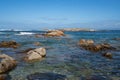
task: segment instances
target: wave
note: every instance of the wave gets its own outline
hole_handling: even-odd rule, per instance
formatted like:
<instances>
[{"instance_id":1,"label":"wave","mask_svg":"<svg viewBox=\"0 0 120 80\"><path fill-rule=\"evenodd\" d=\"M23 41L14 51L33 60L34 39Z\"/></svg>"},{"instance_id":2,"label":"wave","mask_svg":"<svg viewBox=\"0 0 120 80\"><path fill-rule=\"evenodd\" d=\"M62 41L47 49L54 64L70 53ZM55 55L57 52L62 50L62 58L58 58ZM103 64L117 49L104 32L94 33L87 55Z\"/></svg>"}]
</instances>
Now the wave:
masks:
<instances>
[{"instance_id":1,"label":"wave","mask_svg":"<svg viewBox=\"0 0 120 80\"><path fill-rule=\"evenodd\" d=\"M14 34L17 35L32 35L36 33L28 32L21 32L18 34Z\"/></svg>"}]
</instances>

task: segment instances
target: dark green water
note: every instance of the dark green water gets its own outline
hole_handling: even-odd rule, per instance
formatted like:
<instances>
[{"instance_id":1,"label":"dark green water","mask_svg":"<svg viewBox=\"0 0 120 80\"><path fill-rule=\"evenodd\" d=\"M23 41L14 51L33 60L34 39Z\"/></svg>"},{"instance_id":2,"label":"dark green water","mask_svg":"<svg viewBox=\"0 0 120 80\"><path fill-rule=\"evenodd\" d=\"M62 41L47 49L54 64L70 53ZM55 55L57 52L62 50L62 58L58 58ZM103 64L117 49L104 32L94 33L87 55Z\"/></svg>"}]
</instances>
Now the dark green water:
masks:
<instances>
[{"instance_id":1,"label":"dark green water","mask_svg":"<svg viewBox=\"0 0 120 80\"><path fill-rule=\"evenodd\" d=\"M5 41L14 40L22 45L17 49L5 48L0 48L1 52L7 54L15 58L18 62L18 66L13 70L9 73L9 74L11 78L10 80L28 80L27 77L28 75L36 73L54 73L58 74L65 75L68 80L87 80L86 78L93 76L95 76L99 79L96 80L120 80L120 40L113 40L116 38L120 38L120 31L100 31L96 32L65 32L66 36L62 37L55 37L49 38L43 37L37 38L33 35L35 34L29 35L20 35L19 36L20 32L0 32L0 41ZM113 59L109 59L102 56L101 57L101 53L95 53L87 51L83 49L79 46L76 44L78 43L80 39L92 39L96 42L94 43L108 43L117 48L117 50L115 51L108 51L111 52L113 55ZM30 48L37 48L40 47L45 47L47 51L47 55L46 58L41 61L39 61L32 63L28 63L23 60L23 58L25 55L24 53L20 53L20 51ZM35 46L33 43L35 42L40 42L41 44L41 46ZM44 33L42 32L30 32L33 33L37 34L40 33ZM37 80L39 79L34 79ZM100 75L100 79L99 77Z\"/></svg>"}]
</instances>

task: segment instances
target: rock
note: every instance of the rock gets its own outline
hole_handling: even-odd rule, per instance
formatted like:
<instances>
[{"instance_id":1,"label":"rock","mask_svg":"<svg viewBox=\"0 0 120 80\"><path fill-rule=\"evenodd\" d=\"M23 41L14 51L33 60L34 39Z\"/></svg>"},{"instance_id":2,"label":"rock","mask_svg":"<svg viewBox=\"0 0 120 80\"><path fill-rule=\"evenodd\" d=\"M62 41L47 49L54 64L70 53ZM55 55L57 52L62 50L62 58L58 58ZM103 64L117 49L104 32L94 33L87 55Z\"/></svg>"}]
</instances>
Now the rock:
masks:
<instances>
[{"instance_id":1,"label":"rock","mask_svg":"<svg viewBox=\"0 0 120 80\"><path fill-rule=\"evenodd\" d=\"M42 44L39 42L34 42L35 47L36 46L40 46Z\"/></svg>"},{"instance_id":2,"label":"rock","mask_svg":"<svg viewBox=\"0 0 120 80\"><path fill-rule=\"evenodd\" d=\"M15 68L17 64L16 60L15 60L11 57L5 54L0 54L1 61L0 64L0 74L3 73L7 72Z\"/></svg>"},{"instance_id":3,"label":"rock","mask_svg":"<svg viewBox=\"0 0 120 80\"><path fill-rule=\"evenodd\" d=\"M21 45L14 41L3 41L1 42L0 43L0 47L11 48L17 48Z\"/></svg>"},{"instance_id":4,"label":"rock","mask_svg":"<svg viewBox=\"0 0 120 80\"><path fill-rule=\"evenodd\" d=\"M111 46L111 45L106 43L98 44L94 44L94 41L92 40L88 40L82 39L79 41L79 45L83 48L90 51L96 52L106 50L115 50L115 48Z\"/></svg>"},{"instance_id":5,"label":"rock","mask_svg":"<svg viewBox=\"0 0 120 80\"><path fill-rule=\"evenodd\" d=\"M94 44L94 41L92 40L87 40L86 43L90 45L90 44Z\"/></svg>"},{"instance_id":6,"label":"rock","mask_svg":"<svg viewBox=\"0 0 120 80\"><path fill-rule=\"evenodd\" d=\"M112 59L112 53L108 52L106 53L104 53L103 56L108 58L111 59Z\"/></svg>"},{"instance_id":7,"label":"rock","mask_svg":"<svg viewBox=\"0 0 120 80\"><path fill-rule=\"evenodd\" d=\"M45 35L45 36L50 37L51 37L58 36L56 37L64 36L64 32L59 30L54 30L56 31L48 31Z\"/></svg>"},{"instance_id":8,"label":"rock","mask_svg":"<svg viewBox=\"0 0 120 80\"><path fill-rule=\"evenodd\" d=\"M89 40L81 39L79 42L80 45L89 45L94 44L94 41L93 40Z\"/></svg>"},{"instance_id":9,"label":"rock","mask_svg":"<svg viewBox=\"0 0 120 80\"><path fill-rule=\"evenodd\" d=\"M79 42L80 45L85 45L86 44L86 40L85 39L81 39Z\"/></svg>"},{"instance_id":10,"label":"rock","mask_svg":"<svg viewBox=\"0 0 120 80\"><path fill-rule=\"evenodd\" d=\"M40 60L44 57L46 56L46 49L44 48L36 48L38 49L30 50L31 51L27 52L27 56L25 58L26 61L39 60Z\"/></svg>"},{"instance_id":11,"label":"rock","mask_svg":"<svg viewBox=\"0 0 120 80\"><path fill-rule=\"evenodd\" d=\"M28 60L34 60L41 59L43 57L41 55L36 52L32 51L30 51L26 54L28 54L27 57Z\"/></svg>"},{"instance_id":12,"label":"rock","mask_svg":"<svg viewBox=\"0 0 120 80\"><path fill-rule=\"evenodd\" d=\"M33 50L38 53L43 57L46 55L46 49L44 48L38 48Z\"/></svg>"}]
</instances>

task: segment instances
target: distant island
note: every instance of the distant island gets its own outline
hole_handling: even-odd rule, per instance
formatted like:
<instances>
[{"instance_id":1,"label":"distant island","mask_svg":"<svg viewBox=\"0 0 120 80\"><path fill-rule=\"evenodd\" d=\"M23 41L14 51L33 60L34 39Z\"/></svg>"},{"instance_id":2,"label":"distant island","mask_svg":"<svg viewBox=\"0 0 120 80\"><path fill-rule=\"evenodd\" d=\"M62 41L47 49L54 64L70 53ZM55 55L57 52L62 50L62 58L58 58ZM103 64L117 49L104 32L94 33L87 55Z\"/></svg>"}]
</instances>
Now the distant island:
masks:
<instances>
[{"instance_id":1,"label":"distant island","mask_svg":"<svg viewBox=\"0 0 120 80\"><path fill-rule=\"evenodd\" d=\"M95 29L91 29L83 28L63 28L65 29L61 29L59 30L66 31L97 31Z\"/></svg>"}]
</instances>

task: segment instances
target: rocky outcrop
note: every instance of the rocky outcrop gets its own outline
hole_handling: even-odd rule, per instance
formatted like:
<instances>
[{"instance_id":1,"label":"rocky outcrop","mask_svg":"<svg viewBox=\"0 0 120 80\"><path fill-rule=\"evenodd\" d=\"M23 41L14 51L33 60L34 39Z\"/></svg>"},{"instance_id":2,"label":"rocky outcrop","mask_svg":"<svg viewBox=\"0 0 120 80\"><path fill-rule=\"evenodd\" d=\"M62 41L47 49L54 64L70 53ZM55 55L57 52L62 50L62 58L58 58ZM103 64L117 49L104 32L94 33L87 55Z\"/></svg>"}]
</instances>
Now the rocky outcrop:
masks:
<instances>
[{"instance_id":1,"label":"rocky outcrop","mask_svg":"<svg viewBox=\"0 0 120 80\"><path fill-rule=\"evenodd\" d=\"M28 51L26 56L25 59L26 61L39 60L40 60L44 57L46 56L46 49L44 48L36 48L38 49L30 50L29 53Z\"/></svg>"},{"instance_id":2,"label":"rocky outcrop","mask_svg":"<svg viewBox=\"0 0 120 80\"><path fill-rule=\"evenodd\" d=\"M15 68L17 64L16 60L9 56L5 54L0 54L1 61L0 64L0 74L7 72Z\"/></svg>"},{"instance_id":3,"label":"rocky outcrop","mask_svg":"<svg viewBox=\"0 0 120 80\"><path fill-rule=\"evenodd\" d=\"M44 35L48 37L53 37L58 36L56 37L64 36L65 35L63 31L57 30L53 31L49 31Z\"/></svg>"},{"instance_id":4,"label":"rocky outcrop","mask_svg":"<svg viewBox=\"0 0 120 80\"><path fill-rule=\"evenodd\" d=\"M0 47L7 48L17 48L21 45L14 41L3 41L1 42L0 43Z\"/></svg>"},{"instance_id":5,"label":"rocky outcrop","mask_svg":"<svg viewBox=\"0 0 120 80\"><path fill-rule=\"evenodd\" d=\"M112 50L116 48L113 47L109 44L105 43L99 44L95 44L93 40L88 40L82 39L79 41L79 45L83 48L90 51L96 52L106 50Z\"/></svg>"}]
</instances>

